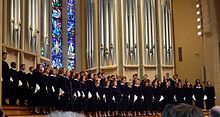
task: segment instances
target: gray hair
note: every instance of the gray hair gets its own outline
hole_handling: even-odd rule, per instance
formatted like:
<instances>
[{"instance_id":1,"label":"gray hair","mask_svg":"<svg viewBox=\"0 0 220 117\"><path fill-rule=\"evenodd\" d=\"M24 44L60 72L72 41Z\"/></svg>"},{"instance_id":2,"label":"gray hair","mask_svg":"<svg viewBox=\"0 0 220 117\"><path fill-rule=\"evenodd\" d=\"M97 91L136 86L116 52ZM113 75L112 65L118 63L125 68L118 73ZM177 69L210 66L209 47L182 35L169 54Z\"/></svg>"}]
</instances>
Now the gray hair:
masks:
<instances>
[{"instance_id":1,"label":"gray hair","mask_svg":"<svg viewBox=\"0 0 220 117\"><path fill-rule=\"evenodd\" d=\"M181 104L175 105L167 105L164 109L162 113L162 117L204 117L202 110L200 108L190 105L182 103Z\"/></svg>"},{"instance_id":2,"label":"gray hair","mask_svg":"<svg viewBox=\"0 0 220 117\"><path fill-rule=\"evenodd\" d=\"M220 106L216 106L212 108L210 112L210 117L220 117Z\"/></svg>"},{"instance_id":3,"label":"gray hair","mask_svg":"<svg viewBox=\"0 0 220 117\"><path fill-rule=\"evenodd\" d=\"M55 111L51 113L47 116L50 117L87 117L85 115L73 112L68 111L66 112Z\"/></svg>"}]
</instances>

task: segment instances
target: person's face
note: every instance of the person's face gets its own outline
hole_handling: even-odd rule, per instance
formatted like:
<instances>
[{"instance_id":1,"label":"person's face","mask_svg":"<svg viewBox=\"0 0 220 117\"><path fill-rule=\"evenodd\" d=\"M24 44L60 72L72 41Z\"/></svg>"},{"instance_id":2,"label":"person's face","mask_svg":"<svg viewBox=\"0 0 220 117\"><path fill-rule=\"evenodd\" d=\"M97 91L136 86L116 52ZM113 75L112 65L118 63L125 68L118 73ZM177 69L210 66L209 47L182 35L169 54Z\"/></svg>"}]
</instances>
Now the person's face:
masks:
<instances>
[{"instance_id":1,"label":"person's face","mask_svg":"<svg viewBox=\"0 0 220 117\"><path fill-rule=\"evenodd\" d=\"M145 74L144 77L144 79L147 79L148 77L149 76Z\"/></svg>"},{"instance_id":2,"label":"person's face","mask_svg":"<svg viewBox=\"0 0 220 117\"><path fill-rule=\"evenodd\" d=\"M7 54L3 54L2 59L5 60L7 59Z\"/></svg>"},{"instance_id":3,"label":"person's face","mask_svg":"<svg viewBox=\"0 0 220 117\"><path fill-rule=\"evenodd\" d=\"M196 83L200 84L200 80L196 80Z\"/></svg>"},{"instance_id":4,"label":"person's face","mask_svg":"<svg viewBox=\"0 0 220 117\"><path fill-rule=\"evenodd\" d=\"M86 76L83 76L82 81L85 81L86 80Z\"/></svg>"},{"instance_id":5,"label":"person's face","mask_svg":"<svg viewBox=\"0 0 220 117\"><path fill-rule=\"evenodd\" d=\"M122 83L126 83L126 78L123 78Z\"/></svg>"},{"instance_id":6,"label":"person's face","mask_svg":"<svg viewBox=\"0 0 220 117\"><path fill-rule=\"evenodd\" d=\"M24 65L20 68L23 70L25 70L26 66Z\"/></svg>"},{"instance_id":7,"label":"person's face","mask_svg":"<svg viewBox=\"0 0 220 117\"><path fill-rule=\"evenodd\" d=\"M44 70L43 69L42 65L40 65L39 70L40 71Z\"/></svg>"},{"instance_id":8,"label":"person's face","mask_svg":"<svg viewBox=\"0 0 220 117\"><path fill-rule=\"evenodd\" d=\"M166 81L167 80L167 76L165 76L162 78Z\"/></svg>"},{"instance_id":9,"label":"person's face","mask_svg":"<svg viewBox=\"0 0 220 117\"><path fill-rule=\"evenodd\" d=\"M145 86L149 86L149 82L146 82Z\"/></svg>"},{"instance_id":10,"label":"person's face","mask_svg":"<svg viewBox=\"0 0 220 117\"><path fill-rule=\"evenodd\" d=\"M155 82L154 85L157 86L158 86L158 82Z\"/></svg>"},{"instance_id":11,"label":"person's face","mask_svg":"<svg viewBox=\"0 0 220 117\"><path fill-rule=\"evenodd\" d=\"M210 80L209 82L208 80L207 85L210 86L211 84Z\"/></svg>"},{"instance_id":12,"label":"person's face","mask_svg":"<svg viewBox=\"0 0 220 117\"><path fill-rule=\"evenodd\" d=\"M169 77L169 73L166 73L166 76Z\"/></svg>"},{"instance_id":13,"label":"person's face","mask_svg":"<svg viewBox=\"0 0 220 117\"><path fill-rule=\"evenodd\" d=\"M166 81L166 86L169 86L170 85L170 81L168 81L167 83Z\"/></svg>"},{"instance_id":14,"label":"person's face","mask_svg":"<svg viewBox=\"0 0 220 117\"><path fill-rule=\"evenodd\" d=\"M94 74L92 72L91 76L92 80L94 78Z\"/></svg>"},{"instance_id":15,"label":"person's face","mask_svg":"<svg viewBox=\"0 0 220 117\"><path fill-rule=\"evenodd\" d=\"M53 75L56 75L57 74L57 70L55 69L53 69Z\"/></svg>"},{"instance_id":16,"label":"person's face","mask_svg":"<svg viewBox=\"0 0 220 117\"><path fill-rule=\"evenodd\" d=\"M16 62L15 65L14 63L12 67L15 68L16 68Z\"/></svg>"},{"instance_id":17,"label":"person's face","mask_svg":"<svg viewBox=\"0 0 220 117\"><path fill-rule=\"evenodd\" d=\"M70 75L70 71L66 71L66 77L68 77L69 79Z\"/></svg>"},{"instance_id":18,"label":"person's face","mask_svg":"<svg viewBox=\"0 0 220 117\"><path fill-rule=\"evenodd\" d=\"M30 72L33 72L34 70L34 68L32 68L31 67Z\"/></svg>"},{"instance_id":19,"label":"person's face","mask_svg":"<svg viewBox=\"0 0 220 117\"><path fill-rule=\"evenodd\" d=\"M136 80L136 84L139 85L140 84L140 80Z\"/></svg>"},{"instance_id":20,"label":"person's face","mask_svg":"<svg viewBox=\"0 0 220 117\"><path fill-rule=\"evenodd\" d=\"M117 86L117 82L114 82L114 86Z\"/></svg>"}]
</instances>

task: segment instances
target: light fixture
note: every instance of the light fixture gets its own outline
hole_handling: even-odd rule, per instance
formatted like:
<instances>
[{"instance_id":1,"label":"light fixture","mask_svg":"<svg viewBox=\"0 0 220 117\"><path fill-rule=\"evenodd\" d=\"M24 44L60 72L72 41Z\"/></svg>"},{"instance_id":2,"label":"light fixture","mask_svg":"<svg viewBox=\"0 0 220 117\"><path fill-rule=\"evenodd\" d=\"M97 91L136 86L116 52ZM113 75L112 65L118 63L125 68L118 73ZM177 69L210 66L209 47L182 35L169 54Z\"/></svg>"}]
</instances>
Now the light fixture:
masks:
<instances>
[{"instance_id":1,"label":"light fixture","mask_svg":"<svg viewBox=\"0 0 220 117\"><path fill-rule=\"evenodd\" d=\"M200 15L201 13L201 11L197 11L197 13L195 14Z\"/></svg>"},{"instance_id":2,"label":"light fixture","mask_svg":"<svg viewBox=\"0 0 220 117\"><path fill-rule=\"evenodd\" d=\"M202 31L200 31L196 34L198 34L198 36L202 36Z\"/></svg>"},{"instance_id":3,"label":"light fixture","mask_svg":"<svg viewBox=\"0 0 220 117\"><path fill-rule=\"evenodd\" d=\"M200 25L201 24L197 25L197 29L201 29L203 27Z\"/></svg>"},{"instance_id":4,"label":"light fixture","mask_svg":"<svg viewBox=\"0 0 220 117\"><path fill-rule=\"evenodd\" d=\"M200 4L197 3L196 6L196 8L200 8Z\"/></svg>"},{"instance_id":5,"label":"light fixture","mask_svg":"<svg viewBox=\"0 0 220 117\"><path fill-rule=\"evenodd\" d=\"M197 18L197 22L201 22L201 18L199 18L201 17Z\"/></svg>"}]
</instances>

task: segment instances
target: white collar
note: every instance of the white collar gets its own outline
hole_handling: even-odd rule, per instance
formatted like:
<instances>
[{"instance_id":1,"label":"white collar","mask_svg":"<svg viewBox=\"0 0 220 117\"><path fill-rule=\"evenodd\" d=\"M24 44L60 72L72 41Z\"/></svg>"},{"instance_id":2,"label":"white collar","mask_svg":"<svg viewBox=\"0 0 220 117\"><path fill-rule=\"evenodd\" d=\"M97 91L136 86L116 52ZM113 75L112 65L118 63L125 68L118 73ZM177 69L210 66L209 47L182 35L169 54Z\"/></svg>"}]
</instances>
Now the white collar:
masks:
<instances>
[{"instance_id":1,"label":"white collar","mask_svg":"<svg viewBox=\"0 0 220 117\"><path fill-rule=\"evenodd\" d=\"M11 69L16 71L16 68L11 68Z\"/></svg>"}]
</instances>

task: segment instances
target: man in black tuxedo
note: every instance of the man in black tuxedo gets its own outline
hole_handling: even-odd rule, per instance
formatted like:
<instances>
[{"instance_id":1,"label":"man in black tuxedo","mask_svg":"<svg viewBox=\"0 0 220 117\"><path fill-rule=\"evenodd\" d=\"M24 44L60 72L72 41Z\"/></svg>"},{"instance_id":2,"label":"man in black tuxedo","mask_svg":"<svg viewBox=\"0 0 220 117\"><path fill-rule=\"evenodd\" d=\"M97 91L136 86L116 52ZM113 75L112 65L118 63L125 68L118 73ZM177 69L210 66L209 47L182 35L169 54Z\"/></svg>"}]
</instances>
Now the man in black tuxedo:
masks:
<instances>
[{"instance_id":1,"label":"man in black tuxedo","mask_svg":"<svg viewBox=\"0 0 220 117\"><path fill-rule=\"evenodd\" d=\"M2 84L2 103L5 104L6 104L6 99L9 98L9 86L10 82L9 73L9 66L7 62L6 63L7 56L7 52L3 52L2 55L2 80L1 78Z\"/></svg>"}]
</instances>

